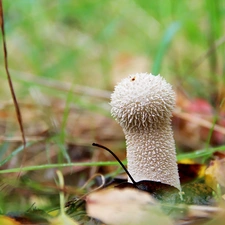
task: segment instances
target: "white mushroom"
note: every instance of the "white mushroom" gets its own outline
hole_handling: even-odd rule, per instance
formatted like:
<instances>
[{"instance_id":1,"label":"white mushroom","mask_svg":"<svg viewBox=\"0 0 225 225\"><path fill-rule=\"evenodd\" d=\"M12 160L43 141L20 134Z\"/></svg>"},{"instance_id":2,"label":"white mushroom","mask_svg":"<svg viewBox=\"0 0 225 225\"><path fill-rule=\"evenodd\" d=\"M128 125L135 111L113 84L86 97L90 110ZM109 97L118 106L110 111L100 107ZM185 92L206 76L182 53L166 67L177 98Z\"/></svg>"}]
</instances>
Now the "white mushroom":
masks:
<instances>
[{"instance_id":1,"label":"white mushroom","mask_svg":"<svg viewBox=\"0 0 225 225\"><path fill-rule=\"evenodd\" d=\"M176 159L175 144L171 124L172 111L175 104L175 93L172 89L171 85L164 80L160 75L156 76L145 73L132 75L124 79L116 86L114 91L111 96L111 111L112 115L122 127L125 134L127 149L127 156L128 170L136 182L144 180L156 181L173 186L180 190L181 190Z\"/></svg>"}]
</instances>

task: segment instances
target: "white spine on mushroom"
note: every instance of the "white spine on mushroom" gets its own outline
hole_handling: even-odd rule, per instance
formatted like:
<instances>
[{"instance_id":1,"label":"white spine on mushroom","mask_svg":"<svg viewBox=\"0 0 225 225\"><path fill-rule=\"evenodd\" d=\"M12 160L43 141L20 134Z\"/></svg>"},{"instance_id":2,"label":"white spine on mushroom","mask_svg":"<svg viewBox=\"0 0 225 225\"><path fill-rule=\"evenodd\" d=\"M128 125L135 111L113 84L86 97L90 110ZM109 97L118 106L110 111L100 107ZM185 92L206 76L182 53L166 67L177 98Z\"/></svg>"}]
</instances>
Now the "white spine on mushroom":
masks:
<instances>
[{"instance_id":1,"label":"white spine on mushroom","mask_svg":"<svg viewBox=\"0 0 225 225\"><path fill-rule=\"evenodd\" d=\"M124 79L116 86L111 98L111 111L112 115L122 127L125 134L127 149L127 154L128 170L131 174L136 182L143 180L157 181L163 183L173 186L181 190L176 159L175 144L171 124L172 111L175 104L175 93L172 89L171 85L164 80L160 75L156 76L145 73L141 73L139 74L132 75Z\"/></svg>"}]
</instances>

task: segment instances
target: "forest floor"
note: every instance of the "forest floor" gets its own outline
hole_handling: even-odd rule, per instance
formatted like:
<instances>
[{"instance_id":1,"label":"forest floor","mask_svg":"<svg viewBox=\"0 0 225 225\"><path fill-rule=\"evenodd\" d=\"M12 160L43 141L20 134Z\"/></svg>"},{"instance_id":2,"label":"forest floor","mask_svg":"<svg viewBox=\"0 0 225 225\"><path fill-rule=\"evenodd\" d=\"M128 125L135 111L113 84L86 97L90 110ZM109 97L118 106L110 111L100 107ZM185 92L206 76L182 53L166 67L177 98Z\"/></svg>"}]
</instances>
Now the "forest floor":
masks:
<instances>
[{"instance_id":1,"label":"forest floor","mask_svg":"<svg viewBox=\"0 0 225 225\"><path fill-rule=\"evenodd\" d=\"M0 83L0 142L0 224L49 224L53 225L72 224L136 224L135 220L143 219L142 224L148 224L150 220L157 224L224 224L225 214L225 90L224 49L225 37L223 32L225 3L221 0L216 3L212 0L195 3L187 1L167 1L163 4L146 1L93 1L85 0L80 2L68 1L47 2L43 0L35 1L20 0L15 2L3 1L5 38L8 56L8 65L14 92L21 112L22 122L18 123L18 115L8 82L5 64L4 48L1 49ZM182 203L178 194L166 193L156 197L146 192L126 187L122 189L104 187L115 178L127 179L127 175L113 156L106 151L92 146L92 143L98 143L112 150L126 166L126 145L123 131L110 114L110 97L115 85L124 77L141 72L160 74L172 85L176 93L176 104L173 114L172 121L180 178L184 181L185 199ZM23 143L23 133L27 145ZM0 40L3 44L3 35Z\"/></svg>"}]
</instances>

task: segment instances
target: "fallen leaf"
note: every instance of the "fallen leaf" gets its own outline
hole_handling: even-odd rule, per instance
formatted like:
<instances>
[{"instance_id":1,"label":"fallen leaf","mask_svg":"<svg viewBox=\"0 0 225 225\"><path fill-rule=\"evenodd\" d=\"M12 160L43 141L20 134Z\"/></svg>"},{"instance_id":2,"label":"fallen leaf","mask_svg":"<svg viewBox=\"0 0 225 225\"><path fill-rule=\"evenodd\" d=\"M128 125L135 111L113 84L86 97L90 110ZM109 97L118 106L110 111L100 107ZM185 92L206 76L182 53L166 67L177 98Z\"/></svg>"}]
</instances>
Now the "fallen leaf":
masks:
<instances>
[{"instance_id":1,"label":"fallen leaf","mask_svg":"<svg viewBox=\"0 0 225 225\"><path fill-rule=\"evenodd\" d=\"M223 159L216 159L211 161L209 167L206 169L205 174L205 180L206 184L212 188L212 189L216 191L217 189L217 184L218 184L224 188L225 188L225 175L224 177L225 171L225 158L221 158Z\"/></svg>"},{"instance_id":2,"label":"fallen leaf","mask_svg":"<svg viewBox=\"0 0 225 225\"><path fill-rule=\"evenodd\" d=\"M206 166L203 164L196 163L192 161L188 160L190 161L185 160L187 161L182 161L178 163L178 168L180 179L181 184L184 184L192 181L198 178L199 178L203 177L205 172Z\"/></svg>"},{"instance_id":3,"label":"fallen leaf","mask_svg":"<svg viewBox=\"0 0 225 225\"><path fill-rule=\"evenodd\" d=\"M7 225L20 225L22 224L18 222L12 218L5 216L0 216L0 224L4 225L2 224Z\"/></svg>"},{"instance_id":4,"label":"fallen leaf","mask_svg":"<svg viewBox=\"0 0 225 225\"><path fill-rule=\"evenodd\" d=\"M91 217L93 217L102 221L107 224L114 225L135 225L140 224L144 225L155 224L172 225L173 223L171 219L163 213L157 201L147 193L138 190L126 188L121 190L117 189L111 189L98 191L91 194L87 196L86 200L87 204L87 214Z\"/></svg>"},{"instance_id":5,"label":"fallen leaf","mask_svg":"<svg viewBox=\"0 0 225 225\"><path fill-rule=\"evenodd\" d=\"M122 183L114 187L121 189L126 188L135 188L139 190L147 192L151 194L151 196L158 200L163 200L165 192L167 194L175 194L179 195L179 190L176 188L170 185L159 182L146 180L141 180L143 181L136 182L136 184L131 183L127 182Z\"/></svg>"}]
</instances>

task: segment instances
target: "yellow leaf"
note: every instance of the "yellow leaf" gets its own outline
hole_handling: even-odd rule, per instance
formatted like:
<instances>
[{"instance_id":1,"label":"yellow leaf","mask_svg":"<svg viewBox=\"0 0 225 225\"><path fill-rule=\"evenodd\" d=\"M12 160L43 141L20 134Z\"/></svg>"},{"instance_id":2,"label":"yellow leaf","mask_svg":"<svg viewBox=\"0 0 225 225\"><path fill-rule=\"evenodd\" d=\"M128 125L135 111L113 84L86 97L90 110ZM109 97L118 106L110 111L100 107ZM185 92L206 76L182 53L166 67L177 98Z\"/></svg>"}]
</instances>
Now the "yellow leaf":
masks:
<instances>
[{"instance_id":1,"label":"yellow leaf","mask_svg":"<svg viewBox=\"0 0 225 225\"><path fill-rule=\"evenodd\" d=\"M23 225L12 218L4 216L0 216L0 224L3 225Z\"/></svg>"},{"instance_id":2,"label":"yellow leaf","mask_svg":"<svg viewBox=\"0 0 225 225\"><path fill-rule=\"evenodd\" d=\"M206 169L205 174L205 180L206 184L212 188L212 189L216 191L217 189L217 184L222 185L220 186L225 187L225 175L224 177L225 171L225 158L221 158L223 159L218 159L211 161L211 162L208 168Z\"/></svg>"}]
</instances>

